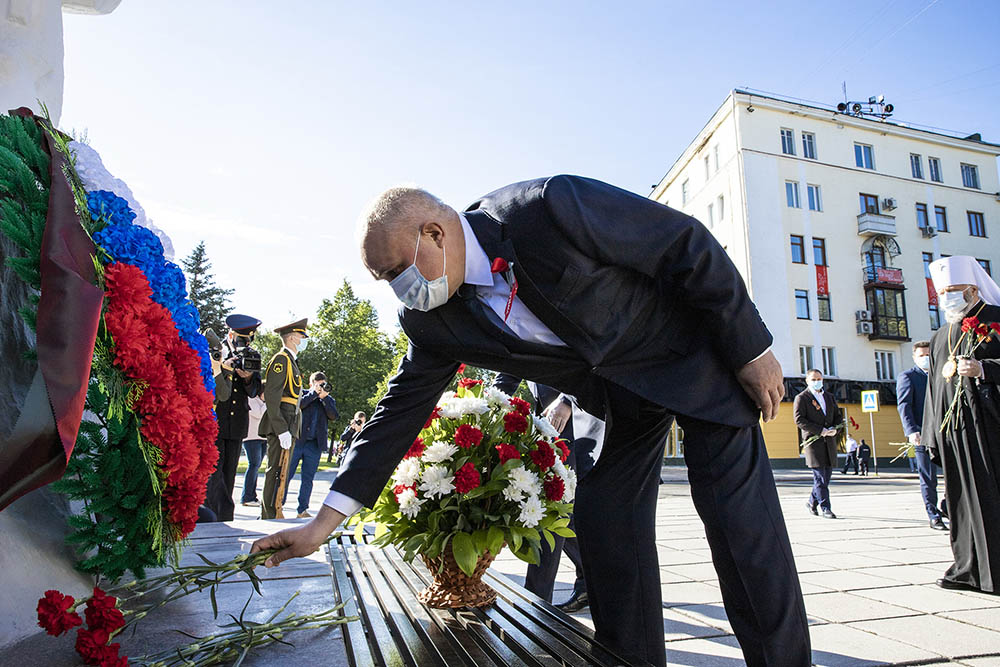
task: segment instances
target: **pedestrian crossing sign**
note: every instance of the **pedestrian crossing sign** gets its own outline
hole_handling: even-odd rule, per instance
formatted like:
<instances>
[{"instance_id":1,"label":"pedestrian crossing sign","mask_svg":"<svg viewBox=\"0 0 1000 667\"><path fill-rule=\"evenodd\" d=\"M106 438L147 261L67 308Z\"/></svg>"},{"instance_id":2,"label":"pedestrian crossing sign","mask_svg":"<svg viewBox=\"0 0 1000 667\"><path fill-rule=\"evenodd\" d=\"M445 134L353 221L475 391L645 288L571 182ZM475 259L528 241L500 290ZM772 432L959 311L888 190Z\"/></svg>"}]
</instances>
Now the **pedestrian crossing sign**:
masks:
<instances>
[{"instance_id":1,"label":"pedestrian crossing sign","mask_svg":"<svg viewBox=\"0 0 1000 667\"><path fill-rule=\"evenodd\" d=\"M861 391L862 412L865 413L876 412L879 410L878 391L876 390Z\"/></svg>"}]
</instances>

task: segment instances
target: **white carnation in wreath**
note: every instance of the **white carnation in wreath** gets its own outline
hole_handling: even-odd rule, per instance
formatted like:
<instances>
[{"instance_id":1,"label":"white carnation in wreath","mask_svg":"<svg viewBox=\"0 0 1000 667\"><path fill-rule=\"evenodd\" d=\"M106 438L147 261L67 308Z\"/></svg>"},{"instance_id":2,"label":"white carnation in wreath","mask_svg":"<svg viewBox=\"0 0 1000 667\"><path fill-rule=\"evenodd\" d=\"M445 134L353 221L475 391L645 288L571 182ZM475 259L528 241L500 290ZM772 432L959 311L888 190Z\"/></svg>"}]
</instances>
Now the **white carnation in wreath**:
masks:
<instances>
[{"instance_id":1,"label":"white carnation in wreath","mask_svg":"<svg viewBox=\"0 0 1000 667\"><path fill-rule=\"evenodd\" d=\"M530 493L534 492L537 486L541 486L537 475L533 472L521 466L513 468L509 473L508 478L511 486L523 493Z\"/></svg>"},{"instance_id":2,"label":"white carnation in wreath","mask_svg":"<svg viewBox=\"0 0 1000 667\"><path fill-rule=\"evenodd\" d=\"M486 388L484 394L486 400L490 407L498 408L505 414L513 411L514 409L510 402L510 396L498 389L492 386Z\"/></svg>"},{"instance_id":3,"label":"white carnation in wreath","mask_svg":"<svg viewBox=\"0 0 1000 667\"><path fill-rule=\"evenodd\" d=\"M504 489L502 494L505 500L520 504L524 498L524 492L517 486L510 482Z\"/></svg>"},{"instance_id":4,"label":"white carnation in wreath","mask_svg":"<svg viewBox=\"0 0 1000 667\"><path fill-rule=\"evenodd\" d=\"M521 503L521 511L518 520L526 527L533 528L544 518L545 511L539 497L535 496L531 496Z\"/></svg>"},{"instance_id":5,"label":"white carnation in wreath","mask_svg":"<svg viewBox=\"0 0 1000 667\"><path fill-rule=\"evenodd\" d=\"M423 474L423 481L419 488L429 498L441 497L450 493L454 490L454 477L446 467L436 465L426 469Z\"/></svg>"},{"instance_id":6,"label":"white carnation in wreath","mask_svg":"<svg viewBox=\"0 0 1000 667\"><path fill-rule=\"evenodd\" d=\"M537 416L533 415L533 419L535 428L543 437L550 438L555 438L559 436L559 433L547 418Z\"/></svg>"},{"instance_id":7,"label":"white carnation in wreath","mask_svg":"<svg viewBox=\"0 0 1000 667\"><path fill-rule=\"evenodd\" d=\"M408 518L412 519L416 517L420 510L421 506L425 501L418 498L414 490L410 489L406 489L399 494L398 500L401 513Z\"/></svg>"},{"instance_id":8,"label":"white carnation in wreath","mask_svg":"<svg viewBox=\"0 0 1000 667\"><path fill-rule=\"evenodd\" d=\"M432 464L437 463L442 463L449 460L458 452L459 448L455 445L451 443L440 441L436 441L426 448L421 458L423 462Z\"/></svg>"},{"instance_id":9,"label":"white carnation in wreath","mask_svg":"<svg viewBox=\"0 0 1000 667\"><path fill-rule=\"evenodd\" d=\"M421 471L420 458L412 457L403 460L398 466L393 477L394 486L412 486L419 480Z\"/></svg>"}]
</instances>

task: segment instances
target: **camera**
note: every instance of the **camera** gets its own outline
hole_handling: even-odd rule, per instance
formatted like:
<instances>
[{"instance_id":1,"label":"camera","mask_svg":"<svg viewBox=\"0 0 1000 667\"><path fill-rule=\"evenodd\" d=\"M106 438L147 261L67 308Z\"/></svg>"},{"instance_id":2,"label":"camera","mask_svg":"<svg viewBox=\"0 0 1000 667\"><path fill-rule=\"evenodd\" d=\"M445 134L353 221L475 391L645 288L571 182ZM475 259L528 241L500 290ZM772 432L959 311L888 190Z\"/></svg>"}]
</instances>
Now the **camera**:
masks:
<instances>
[{"instance_id":1,"label":"camera","mask_svg":"<svg viewBox=\"0 0 1000 667\"><path fill-rule=\"evenodd\" d=\"M321 387L324 392L329 393L333 390L329 382L324 381Z\"/></svg>"},{"instance_id":2,"label":"camera","mask_svg":"<svg viewBox=\"0 0 1000 667\"><path fill-rule=\"evenodd\" d=\"M240 347L236 347L231 358L230 365L235 369L243 370L249 372L260 372L262 369L262 358L260 353L248 345Z\"/></svg>"},{"instance_id":3,"label":"camera","mask_svg":"<svg viewBox=\"0 0 1000 667\"><path fill-rule=\"evenodd\" d=\"M222 361L222 346L221 341L216 333L211 329L207 329L204 334L208 344L209 352L211 359L218 361Z\"/></svg>"}]
</instances>

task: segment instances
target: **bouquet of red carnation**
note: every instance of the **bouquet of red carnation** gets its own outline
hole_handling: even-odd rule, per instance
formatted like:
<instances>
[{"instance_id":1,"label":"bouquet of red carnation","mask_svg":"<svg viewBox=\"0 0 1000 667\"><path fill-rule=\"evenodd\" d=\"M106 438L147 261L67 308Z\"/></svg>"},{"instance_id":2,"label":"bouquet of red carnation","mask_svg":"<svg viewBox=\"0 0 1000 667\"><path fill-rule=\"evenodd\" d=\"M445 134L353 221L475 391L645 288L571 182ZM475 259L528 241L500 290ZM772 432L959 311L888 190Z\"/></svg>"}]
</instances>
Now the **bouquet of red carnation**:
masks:
<instances>
[{"instance_id":1,"label":"bouquet of red carnation","mask_svg":"<svg viewBox=\"0 0 1000 667\"><path fill-rule=\"evenodd\" d=\"M956 421L957 407L965 390L965 386L961 376L957 374L957 359L962 358L971 359L978 347L995 335L1000 340L1000 323L994 322L988 325L979 321L978 317L972 316L963 319L961 330L962 332L953 352L942 368L942 375L947 379L954 378L955 386L955 394L942 422L940 430L944 431L949 424Z\"/></svg>"}]
</instances>

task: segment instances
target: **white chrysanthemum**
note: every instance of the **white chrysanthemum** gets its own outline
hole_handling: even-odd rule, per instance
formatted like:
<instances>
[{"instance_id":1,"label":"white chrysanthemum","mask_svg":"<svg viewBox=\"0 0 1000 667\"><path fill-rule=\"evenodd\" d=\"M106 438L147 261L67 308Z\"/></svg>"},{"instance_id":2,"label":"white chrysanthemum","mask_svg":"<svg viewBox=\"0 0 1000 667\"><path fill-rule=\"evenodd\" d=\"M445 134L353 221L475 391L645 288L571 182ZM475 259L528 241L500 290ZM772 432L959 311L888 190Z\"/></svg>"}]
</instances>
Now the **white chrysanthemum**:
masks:
<instances>
[{"instance_id":1,"label":"white chrysanthemum","mask_svg":"<svg viewBox=\"0 0 1000 667\"><path fill-rule=\"evenodd\" d=\"M563 502L573 502L575 498L575 494L577 485L577 477L576 472L572 469L566 469L564 475L561 475L564 481L565 488L563 498Z\"/></svg>"},{"instance_id":2,"label":"white chrysanthemum","mask_svg":"<svg viewBox=\"0 0 1000 667\"><path fill-rule=\"evenodd\" d=\"M503 491L503 497L507 500L517 503L521 503L524 497L524 494L522 490L513 484L508 484Z\"/></svg>"},{"instance_id":3,"label":"white chrysanthemum","mask_svg":"<svg viewBox=\"0 0 1000 667\"><path fill-rule=\"evenodd\" d=\"M527 527L535 527L544 517L545 512L540 499L536 496L531 496L521 504L521 512L517 520Z\"/></svg>"},{"instance_id":4,"label":"white chrysanthemum","mask_svg":"<svg viewBox=\"0 0 1000 667\"><path fill-rule=\"evenodd\" d=\"M521 466L512 469L509 473L508 478L511 486L515 487L519 491L525 493L530 493L535 490L536 485L540 484L538 477L535 473Z\"/></svg>"},{"instance_id":5,"label":"white chrysanthemum","mask_svg":"<svg viewBox=\"0 0 1000 667\"><path fill-rule=\"evenodd\" d=\"M441 463L449 460L460 450L456 445L441 441L436 441L426 448L421 458L426 463Z\"/></svg>"},{"instance_id":6,"label":"white chrysanthemum","mask_svg":"<svg viewBox=\"0 0 1000 667\"><path fill-rule=\"evenodd\" d=\"M559 432L552 425L547 418L535 416L533 415L534 426L543 437L550 438L555 438L559 436Z\"/></svg>"},{"instance_id":7,"label":"white chrysanthemum","mask_svg":"<svg viewBox=\"0 0 1000 667\"><path fill-rule=\"evenodd\" d=\"M510 396L495 387L487 387L484 392L485 398L489 406L500 409L504 413L509 413L514 409L510 402Z\"/></svg>"},{"instance_id":8,"label":"white chrysanthemum","mask_svg":"<svg viewBox=\"0 0 1000 667\"><path fill-rule=\"evenodd\" d=\"M462 405L462 399L458 398L456 394L444 394L438 404L441 416L447 418L456 419L463 416Z\"/></svg>"},{"instance_id":9,"label":"white chrysanthemum","mask_svg":"<svg viewBox=\"0 0 1000 667\"><path fill-rule=\"evenodd\" d=\"M403 460L398 466L393 477L394 486L412 486L419 480L420 474L420 459L416 457L412 457Z\"/></svg>"},{"instance_id":10,"label":"white chrysanthemum","mask_svg":"<svg viewBox=\"0 0 1000 667\"><path fill-rule=\"evenodd\" d=\"M565 480L567 468L557 453L552 469L558 476Z\"/></svg>"},{"instance_id":11,"label":"white chrysanthemum","mask_svg":"<svg viewBox=\"0 0 1000 667\"><path fill-rule=\"evenodd\" d=\"M443 496L451 493L454 489L454 477L446 467L442 466L431 466L424 471L423 476L423 482L419 488L427 497L432 498Z\"/></svg>"},{"instance_id":12,"label":"white chrysanthemum","mask_svg":"<svg viewBox=\"0 0 1000 667\"><path fill-rule=\"evenodd\" d=\"M412 520L419 513L421 505L426 501L418 499L415 492L411 489L406 489L399 494L398 499L401 513Z\"/></svg>"},{"instance_id":13,"label":"white chrysanthemum","mask_svg":"<svg viewBox=\"0 0 1000 667\"><path fill-rule=\"evenodd\" d=\"M486 414L489 410L489 405L486 400L472 396L465 397L467 398L457 399L458 406L461 411L463 416L472 414L479 415Z\"/></svg>"}]
</instances>

